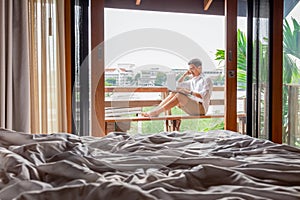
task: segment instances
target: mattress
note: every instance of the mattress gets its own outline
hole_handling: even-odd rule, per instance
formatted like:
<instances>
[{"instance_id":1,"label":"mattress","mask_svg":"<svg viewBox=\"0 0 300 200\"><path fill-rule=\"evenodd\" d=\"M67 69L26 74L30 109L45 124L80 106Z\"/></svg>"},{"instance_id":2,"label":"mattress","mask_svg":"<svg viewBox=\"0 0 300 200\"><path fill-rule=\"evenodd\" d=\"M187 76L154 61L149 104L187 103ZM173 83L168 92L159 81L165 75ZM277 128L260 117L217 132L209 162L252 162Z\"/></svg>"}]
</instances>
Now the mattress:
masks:
<instances>
[{"instance_id":1,"label":"mattress","mask_svg":"<svg viewBox=\"0 0 300 200\"><path fill-rule=\"evenodd\" d=\"M122 200L147 199L198 199L281 199L293 200L300 199L300 149L285 145L272 143L271 141L254 138L229 131L189 132L165 132L147 135L119 133L111 133L102 138L90 137L80 137L75 135L63 133L33 135L0 129L0 200L13 199L69 199L73 200L92 199L118 199Z\"/></svg>"}]
</instances>

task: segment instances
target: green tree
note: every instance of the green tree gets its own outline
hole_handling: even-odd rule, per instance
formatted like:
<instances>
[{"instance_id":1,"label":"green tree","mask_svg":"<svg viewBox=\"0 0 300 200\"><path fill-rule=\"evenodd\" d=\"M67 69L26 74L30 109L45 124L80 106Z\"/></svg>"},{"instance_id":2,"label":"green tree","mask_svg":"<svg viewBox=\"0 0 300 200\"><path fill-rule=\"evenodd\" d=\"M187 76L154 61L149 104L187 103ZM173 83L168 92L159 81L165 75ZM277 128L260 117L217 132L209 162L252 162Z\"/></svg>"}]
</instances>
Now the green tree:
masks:
<instances>
[{"instance_id":1,"label":"green tree","mask_svg":"<svg viewBox=\"0 0 300 200\"><path fill-rule=\"evenodd\" d=\"M286 142L286 136L291 133L289 133L288 126L288 89L287 84L295 83L299 83L300 79L300 75L298 67L296 65L296 60L300 58L300 47L299 49L300 41L300 26L298 22L294 19L292 19L293 29L286 19L284 22L283 31L283 85L284 83L283 92L283 128L284 126L283 135L283 142Z\"/></svg>"},{"instance_id":2,"label":"green tree","mask_svg":"<svg viewBox=\"0 0 300 200\"><path fill-rule=\"evenodd\" d=\"M238 87L241 89L246 89L246 57L247 43L247 39L245 35L242 31L238 30L237 35L237 41L238 45L237 50L237 77ZM219 61L219 65L223 68L225 68L225 50L217 49L215 56L216 56L215 60ZM219 77L219 79L222 79L222 77Z\"/></svg>"},{"instance_id":3,"label":"green tree","mask_svg":"<svg viewBox=\"0 0 300 200\"><path fill-rule=\"evenodd\" d=\"M134 77L134 80L137 84L138 82L141 77L141 73L137 73Z\"/></svg>"},{"instance_id":4,"label":"green tree","mask_svg":"<svg viewBox=\"0 0 300 200\"><path fill-rule=\"evenodd\" d=\"M296 59L300 60L300 47L299 49L300 41L300 26L298 22L294 19L292 17L293 31L287 20L284 21L283 32L283 81L285 84L294 83L298 83L300 79L300 75L298 67L296 65Z\"/></svg>"},{"instance_id":5,"label":"green tree","mask_svg":"<svg viewBox=\"0 0 300 200\"><path fill-rule=\"evenodd\" d=\"M134 83L134 79L131 77L127 77L126 80L127 83L131 85L135 84Z\"/></svg>"},{"instance_id":6,"label":"green tree","mask_svg":"<svg viewBox=\"0 0 300 200\"><path fill-rule=\"evenodd\" d=\"M116 85L116 79L114 78L108 78L104 81L111 85Z\"/></svg>"},{"instance_id":7,"label":"green tree","mask_svg":"<svg viewBox=\"0 0 300 200\"><path fill-rule=\"evenodd\" d=\"M285 140L285 137L288 133L287 127L288 123L288 94L286 84L299 83L300 79L300 73L295 61L300 59L300 50L299 46L300 42L300 24L294 19L292 19L293 30L287 20L284 21L283 32L283 85L284 83L283 93L283 140ZM237 47L237 71L238 75L237 76L238 84L239 88L246 89L246 58L247 40L245 34L238 30L237 39L238 46ZM260 72L260 76L259 78L262 83L266 81L267 66L268 59L267 59L269 52L268 45L264 44L269 40L265 37L263 42L259 41L258 43L259 47L259 66L263 67ZM225 55L225 51L219 49L216 53L216 60L218 60L220 65L224 67Z\"/></svg>"},{"instance_id":8,"label":"green tree","mask_svg":"<svg viewBox=\"0 0 300 200\"><path fill-rule=\"evenodd\" d=\"M166 81L167 77L165 73L161 72L157 72L156 77L154 84L156 86L162 86Z\"/></svg>"},{"instance_id":9,"label":"green tree","mask_svg":"<svg viewBox=\"0 0 300 200\"><path fill-rule=\"evenodd\" d=\"M112 86L112 84L107 82L106 80L105 82L105 86Z\"/></svg>"}]
</instances>

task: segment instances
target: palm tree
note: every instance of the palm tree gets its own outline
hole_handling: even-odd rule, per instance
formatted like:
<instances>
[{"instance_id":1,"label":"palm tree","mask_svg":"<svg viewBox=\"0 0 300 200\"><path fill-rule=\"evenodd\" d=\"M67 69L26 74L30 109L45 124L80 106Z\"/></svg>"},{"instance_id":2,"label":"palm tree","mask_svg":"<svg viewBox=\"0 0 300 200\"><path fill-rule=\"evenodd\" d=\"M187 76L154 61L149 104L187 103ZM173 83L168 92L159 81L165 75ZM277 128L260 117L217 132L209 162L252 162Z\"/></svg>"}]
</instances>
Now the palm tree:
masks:
<instances>
[{"instance_id":1,"label":"palm tree","mask_svg":"<svg viewBox=\"0 0 300 200\"><path fill-rule=\"evenodd\" d=\"M284 21L283 32L283 80L285 84L293 83L297 83L299 81L300 77L299 69L296 65L296 60L300 60L300 47L299 49L300 41L300 26L298 22L293 18L292 17L292 21L294 30L292 32L292 29L290 25L287 20Z\"/></svg>"},{"instance_id":2,"label":"palm tree","mask_svg":"<svg viewBox=\"0 0 300 200\"><path fill-rule=\"evenodd\" d=\"M300 73L298 68L296 64L296 60L300 60L300 47L299 49L300 41L300 26L298 22L294 19L292 17L293 30L287 20L284 21L283 32L283 85L284 83L283 92L283 128L284 126L283 134L283 141L286 142L286 136L292 133L289 133L288 126L288 89L287 84L295 83L299 83L300 79Z\"/></svg>"},{"instance_id":3,"label":"palm tree","mask_svg":"<svg viewBox=\"0 0 300 200\"><path fill-rule=\"evenodd\" d=\"M242 31L238 30L237 35L238 39L237 40L238 45L237 46L237 80L239 89L246 89L246 63L247 65L246 59L247 53L246 55L247 45L247 39L245 35ZM218 49L215 55L216 55L216 58L215 59L219 61L219 63L223 68L225 67L224 63L225 59L225 50Z\"/></svg>"}]
</instances>

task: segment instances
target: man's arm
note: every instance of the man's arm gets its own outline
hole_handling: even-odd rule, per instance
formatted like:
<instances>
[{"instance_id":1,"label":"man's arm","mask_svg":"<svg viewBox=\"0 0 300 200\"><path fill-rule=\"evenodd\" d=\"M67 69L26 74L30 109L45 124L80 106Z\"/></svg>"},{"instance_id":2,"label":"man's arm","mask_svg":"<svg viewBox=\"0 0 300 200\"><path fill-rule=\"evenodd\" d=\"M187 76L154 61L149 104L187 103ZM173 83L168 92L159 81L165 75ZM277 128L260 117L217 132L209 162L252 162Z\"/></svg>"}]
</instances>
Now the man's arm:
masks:
<instances>
[{"instance_id":1,"label":"man's arm","mask_svg":"<svg viewBox=\"0 0 300 200\"><path fill-rule=\"evenodd\" d=\"M206 78L204 82L203 83L203 88L200 92L199 90L199 93L196 93L197 97L202 98L202 100L205 96L210 95L210 94L212 90L213 86L212 80L210 78Z\"/></svg>"},{"instance_id":2,"label":"man's arm","mask_svg":"<svg viewBox=\"0 0 300 200\"><path fill-rule=\"evenodd\" d=\"M188 69L178 80L179 83L183 82L186 76L190 75L191 73Z\"/></svg>"},{"instance_id":3,"label":"man's arm","mask_svg":"<svg viewBox=\"0 0 300 200\"><path fill-rule=\"evenodd\" d=\"M202 95L200 93L191 91L190 95L191 94L193 96L195 96L199 98L203 99Z\"/></svg>"},{"instance_id":4,"label":"man's arm","mask_svg":"<svg viewBox=\"0 0 300 200\"><path fill-rule=\"evenodd\" d=\"M208 96L211 91L213 86L212 82L210 78L206 78L204 82L202 83L203 85L203 89L200 91L194 91L184 88L182 88L178 89L178 91L187 95L191 95L197 97L201 99L205 98L205 97L207 94Z\"/></svg>"}]
</instances>

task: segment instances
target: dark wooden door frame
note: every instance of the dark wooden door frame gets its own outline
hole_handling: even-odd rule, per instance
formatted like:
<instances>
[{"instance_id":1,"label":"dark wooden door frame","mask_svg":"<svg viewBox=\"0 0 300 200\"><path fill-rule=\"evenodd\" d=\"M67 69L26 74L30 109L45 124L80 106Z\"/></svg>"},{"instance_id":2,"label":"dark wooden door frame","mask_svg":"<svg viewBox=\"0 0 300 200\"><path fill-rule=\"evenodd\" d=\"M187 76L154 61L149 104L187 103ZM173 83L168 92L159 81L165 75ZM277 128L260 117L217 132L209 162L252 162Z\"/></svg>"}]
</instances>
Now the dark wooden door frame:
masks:
<instances>
[{"instance_id":1,"label":"dark wooden door frame","mask_svg":"<svg viewBox=\"0 0 300 200\"><path fill-rule=\"evenodd\" d=\"M103 46L104 38L104 0L91 0L91 61L91 129L90 131L92 136L96 136L97 137L105 135L105 123L104 119L105 113L104 106L105 108L104 86L105 88L104 81L104 44Z\"/></svg>"},{"instance_id":2,"label":"dark wooden door frame","mask_svg":"<svg viewBox=\"0 0 300 200\"><path fill-rule=\"evenodd\" d=\"M274 0L270 2L270 25L270 64L271 68L270 73L270 81L271 79L270 86L270 112L269 116L271 124L269 124L270 132L269 139L277 143L282 143L282 130L283 126L282 121L282 107L283 77L283 65L282 67L283 61L283 18L284 4L284 0Z\"/></svg>"},{"instance_id":3,"label":"dark wooden door frame","mask_svg":"<svg viewBox=\"0 0 300 200\"><path fill-rule=\"evenodd\" d=\"M282 143L282 88L283 84L282 80L283 70L282 66L283 60L282 53L283 55L283 22L284 0L274 0L270 2L270 25L269 29L270 35L270 69L269 74L270 80L269 125L269 139L277 143ZM225 129L236 131L236 94L237 82L236 78L237 68L237 28L237 0L225 0L226 32L226 80L225 105L226 109L225 116ZM252 116L252 108L247 109L248 116ZM252 131L249 123L247 127L247 132ZM246 123L252 122L249 118ZM252 40L251 43L248 39L248 44L252 44ZM250 60L247 64L252 63Z\"/></svg>"},{"instance_id":4,"label":"dark wooden door frame","mask_svg":"<svg viewBox=\"0 0 300 200\"><path fill-rule=\"evenodd\" d=\"M271 66L270 74L271 78L271 100L270 104L271 130L271 140L278 143L282 143L282 38L283 4L283 0L274 0L271 4L271 17L273 22L270 28L271 34L270 40L271 48L271 54L270 58ZM226 89L225 96L226 100L225 104L226 108L225 115L225 129L235 131L237 130L236 117L236 109L237 67L237 0L225 0L226 31ZM96 131L104 130L104 76L101 77L99 83L94 83L92 78L92 92L95 90L97 101L92 97L92 107L97 113L92 117L92 136L102 136L102 133ZM92 49L97 47L100 43L104 41L104 0L91 0L91 29L92 35L91 39L92 43ZM103 73L104 70L104 60L98 58L92 59L92 66L100 66ZM93 123L98 125L97 119L100 119L99 129L94 127ZM104 53L104 49L102 49L101 53Z\"/></svg>"},{"instance_id":5,"label":"dark wooden door frame","mask_svg":"<svg viewBox=\"0 0 300 200\"><path fill-rule=\"evenodd\" d=\"M226 62L225 81L226 79L225 88L225 130L237 131L237 10L238 12L237 0L225 0L225 7L226 29L225 33L226 35Z\"/></svg>"}]
</instances>

